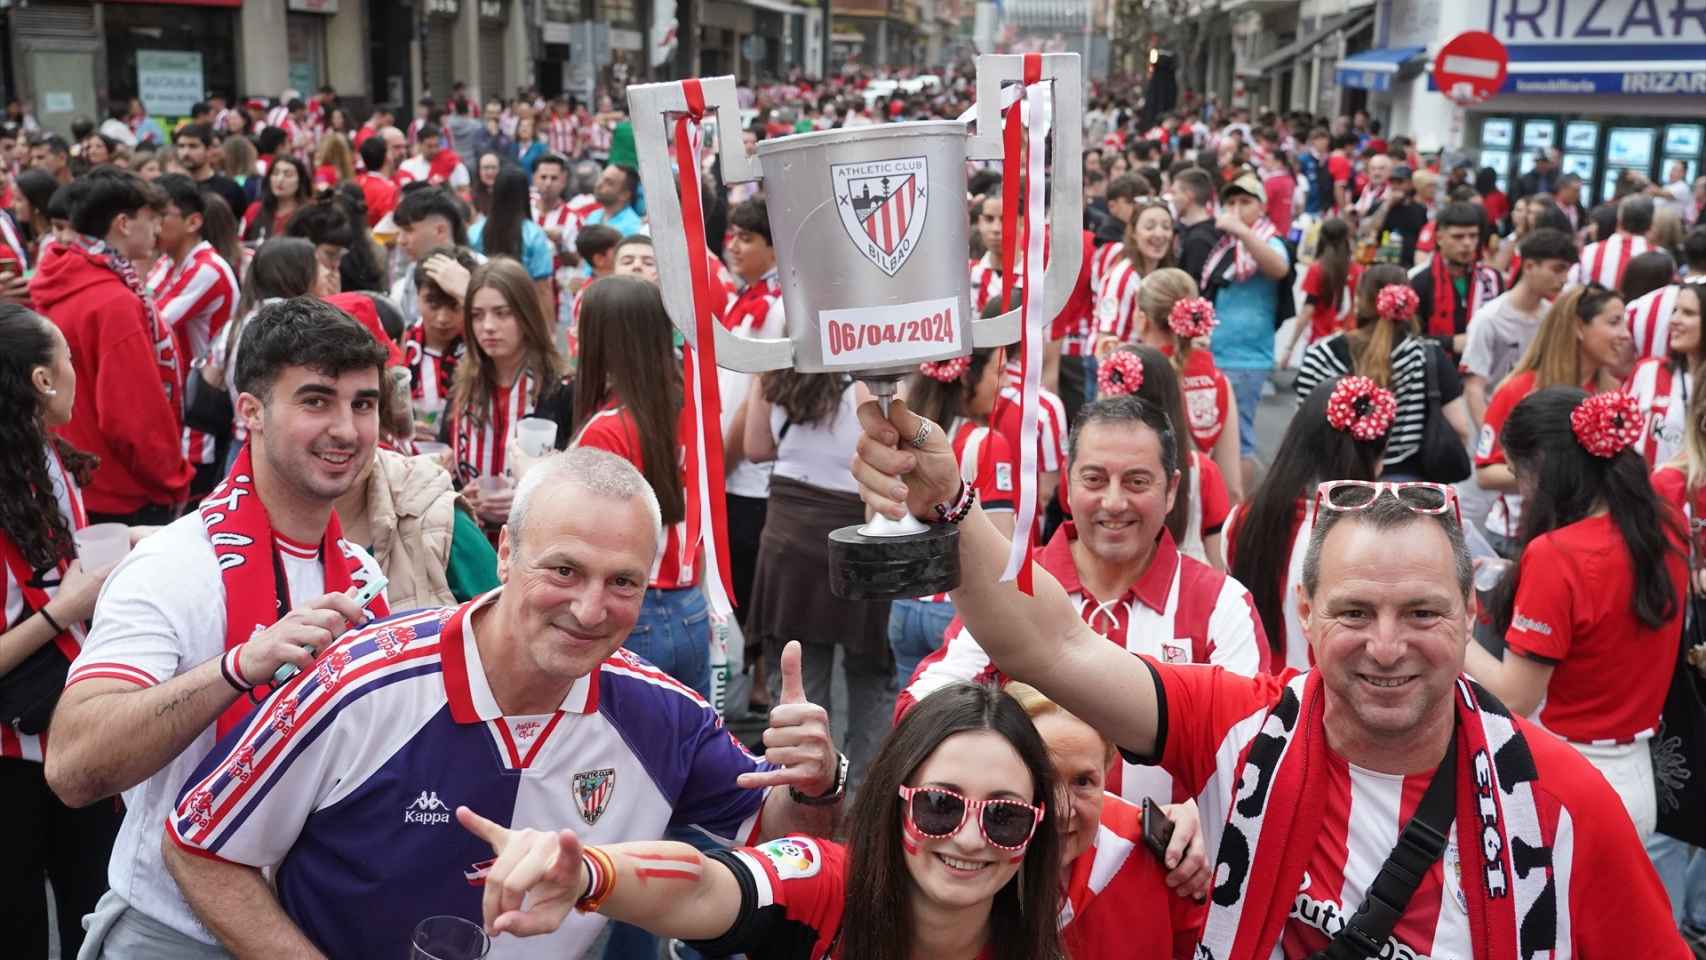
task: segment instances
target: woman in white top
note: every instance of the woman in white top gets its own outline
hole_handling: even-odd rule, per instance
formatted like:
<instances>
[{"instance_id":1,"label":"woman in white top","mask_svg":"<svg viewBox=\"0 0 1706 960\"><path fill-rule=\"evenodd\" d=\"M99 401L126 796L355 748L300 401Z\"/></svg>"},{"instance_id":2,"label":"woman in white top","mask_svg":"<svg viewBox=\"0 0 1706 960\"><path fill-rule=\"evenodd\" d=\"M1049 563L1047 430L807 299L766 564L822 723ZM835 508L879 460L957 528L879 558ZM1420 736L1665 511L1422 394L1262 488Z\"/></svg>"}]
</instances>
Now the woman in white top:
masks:
<instances>
[{"instance_id":1,"label":"woman in white top","mask_svg":"<svg viewBox=\"0 0 1706 960\"><path fill-rule=\"evenodd\" d=\"M1641 413L1642 434L1636 445L1652 469L1668 463L1682 456L1684 439L1689 430L1688 413L1695 380L1706 361L1706 343L1702 337L1702 308L1706 306L1706 283L1686 283L1679 286L1668 326L1667 349L1664 356L1641 359L1623 388L1636 397Z\"/></svg>"}]
</instances>

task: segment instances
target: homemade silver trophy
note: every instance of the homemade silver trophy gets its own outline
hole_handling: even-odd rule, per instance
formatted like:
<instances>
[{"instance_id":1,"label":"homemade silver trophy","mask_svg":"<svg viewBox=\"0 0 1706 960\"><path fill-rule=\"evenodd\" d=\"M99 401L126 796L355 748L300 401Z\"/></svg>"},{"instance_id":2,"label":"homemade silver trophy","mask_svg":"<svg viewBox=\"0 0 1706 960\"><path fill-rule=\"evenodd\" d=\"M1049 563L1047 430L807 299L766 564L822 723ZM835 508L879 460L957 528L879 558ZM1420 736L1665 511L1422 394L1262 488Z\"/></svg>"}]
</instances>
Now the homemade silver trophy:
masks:
<instances>
[{"instance_id":1,"label":"homemade silver trophy","mask_svg":"<svg viewBox=\"0 0 1706 960\"><path fill-rule=\"evenodd\" d=\"M722 179L727 182L763 181L786 318L785 339L746 339L713 322L717 365L753 374L790 367L804 373L845 373L865 382L886 410L900 379L926 361L939 361L1020 340L1021 310L977 320L971 309L968 268L967 161L1002 159L1002 85L1022 81L1022 55L989 55L977 59L977 135L959 120L903 122L799 134L759 142L756 158L748 155L739 133L735 80L726 76L699 80L707 115L716 114ZM831 535L830 584L839 597L876 600L931 595L958 586L957 527L876 517L864 525L837 530ZM684 85L681 81L629 86L628 97L666 309L689 343L697 342L686 246L666 119L689 111ZM1040 79L1050 82L1053 154L1048 223L1050 255L1035 310L1052 320L1067 303L1080 269L1082 71L1078 54L1042 54Z\"/></svg>"}]
</instances>

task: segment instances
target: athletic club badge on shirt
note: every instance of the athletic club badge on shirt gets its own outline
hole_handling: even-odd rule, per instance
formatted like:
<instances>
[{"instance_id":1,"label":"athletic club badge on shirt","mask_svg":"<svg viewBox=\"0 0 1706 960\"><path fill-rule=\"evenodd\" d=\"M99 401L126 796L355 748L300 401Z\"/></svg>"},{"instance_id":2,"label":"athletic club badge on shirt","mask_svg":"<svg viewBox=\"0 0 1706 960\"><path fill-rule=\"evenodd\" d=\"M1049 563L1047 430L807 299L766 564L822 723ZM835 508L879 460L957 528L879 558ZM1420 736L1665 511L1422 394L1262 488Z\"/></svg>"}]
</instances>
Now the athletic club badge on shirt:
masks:
<instances>
[{"instance_id":1,"label":"athletic club badge on shirt","mask_svg":"<svg viewBox=\"0 0 1706 960\"><path fill-rule=\"evenodd\" d=\"M572 779L572 788L578 811L587 825L591 827L600 819L607 807L614 790L615 768L600 769L577 772Z\"/></svg>"}]
</instances>

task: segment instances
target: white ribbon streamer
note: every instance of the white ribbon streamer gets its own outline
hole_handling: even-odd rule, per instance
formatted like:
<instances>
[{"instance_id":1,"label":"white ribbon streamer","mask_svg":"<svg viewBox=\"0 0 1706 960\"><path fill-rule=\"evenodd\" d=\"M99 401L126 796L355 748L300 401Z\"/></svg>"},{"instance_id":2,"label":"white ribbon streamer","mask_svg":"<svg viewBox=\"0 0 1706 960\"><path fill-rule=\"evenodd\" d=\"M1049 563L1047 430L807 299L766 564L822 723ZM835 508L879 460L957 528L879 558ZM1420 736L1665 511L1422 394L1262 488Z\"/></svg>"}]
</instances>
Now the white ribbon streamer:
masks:
<instances>
[{"instance_id":1,"label":"white ribbon streamer","mask_svg":"<svg viewBox=\"0 0 1706 960\"><path fill-rule=\"evenodd\" d=\"M1009 561L1001 579L1007 581L1015 579L1024 565L1034 529L1038 500L1038 427L1043 354L1051 318L1043 310L1048 266L1044 259L1044 240L1047 228L1044 205L1044 160L1050 117L1047 109L1049 90L1044 81L1025 86L1024 95L1028 112L1026 130L1028 141L1025 206L1026 213L1025 280L1021 319L1025 333L1021 411L1019 504ZM1016 171L1003 171L1003 176L1014 175Z\"/></svg>"}]
</instances>

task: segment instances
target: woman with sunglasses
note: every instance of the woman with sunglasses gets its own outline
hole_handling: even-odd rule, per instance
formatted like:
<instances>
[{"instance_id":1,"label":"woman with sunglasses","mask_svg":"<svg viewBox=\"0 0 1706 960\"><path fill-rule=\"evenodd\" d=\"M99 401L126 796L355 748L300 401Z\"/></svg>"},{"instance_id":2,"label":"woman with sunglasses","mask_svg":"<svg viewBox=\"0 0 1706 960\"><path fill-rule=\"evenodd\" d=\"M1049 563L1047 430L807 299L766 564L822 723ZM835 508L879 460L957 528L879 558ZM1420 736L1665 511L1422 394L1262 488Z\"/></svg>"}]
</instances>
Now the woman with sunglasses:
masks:
<instances>
[{"instance_id":1,"label":"woman with sunglasses","mask_svg":"<svg viewBox=\"0 0 1706 960\"><path fill-rule=\"evenodd\" d=\"M1316 494L1321 483L1332 480L1373 481L1379 477L1396 405L1391 393L1366 378L1346 377L1324 381L1308 394L1292 418L1265 477L1247 501L1234 508L1226 523L1227 567L1233 577L1247 586L1271 647L1275 673L1287 668L1308 669L1313 661L1296 605L1304 558L1317 507Z\"/></svg>"},{"instance_id":2,"label":"woman with sunglasses","mask_svg":"<svg viewBox=\"0 0 1706 960\"><path fill-rule=\"evenodd\" d=\"M1655 493L1644 461L1633 446L1641 430L1634 398L1613 391L1591 396L1577 387L1557 386L1538 391L1517 405L1502 430L1501 442L1524 495L1519 562L1501 585L1492 606L1494 628L1505 636L1503 658L1495 659L1477 644L1469 644L1465 670L1516 713L1535 716L1541 725L1576 748L1617 791L1644 841L1653 831L1657 815L1650 739L1660 720L1680 642L1687 585L1686 534L1680 514Z\"/></svg>"},{"instance_id":3,"label":"woman with sunglasses","mask_svg":"<svg viewBox=\"0 0 1706 960\"><path fill-rule=\"evenodd\" d=\"M1201 899L1209 892L1211 877L1203 852L1197 806L1191 802L1158 808L1171 824L1171 836L1163 853L1144 846L1144 808L1106 791L1108 770L1118 769L1120 759L1113 742L1027 684L1010 680L1003 689L1025 709L1050 752L1061 798L1056 819L1062 831L1061 872L1061 932L1067 954L1077 960L1121 956L1155 958L1190 956L1204 920Z\"/></svg>"},{"instance_id":4,"label":"woman with sunglasses","mask_svg":"<svg viewBox=\"0 0 1706 960\"><path fill-rule=\"evenodd\" d=\"M1135 342L1138 335L1138 292L1144 279L1160 269L1177 266L1174 246L1175 228L1172 214L1165 201L1159 198L1137 198L1125 231L1122 252L1109 267L1102 281L1096 307L1097 353L1103 356L1121 343Z\"/></svg>"},{"instance_id":5,"label":"woman with sunglasses","mask_svg":"<svg viewBox=\"0 0 1706 960\"><path fill-rule=\"evenodd\" d=\"M1478 486L1498 495L1484 523L1488 541L1501 555L1513 559L1518 550L1523 496L1502 444L1502 429L1517 404L1530 394L1554 386L1578 387L1592 393L1617 390L1621 381L1615 371L1624 361L1632 344L1622 299L1613 291L1594 283L1571 289L1555 301L1525 353L1495 391L1487 407L1473 459Z\"/></svg>"},{"instance_id":6,"label":"woman with sunglasses","mask_svg":"<svg viewBox=\"0 0 1706 960\"><path fill-rule=\"evenodd\" d=\"M816 960L827 957L867 960L1060 960L1063 956L1057 925L1060 900L1056 779L1047 748L1018 702L992 687L956 683L925 698L890 732L852 807L847 844L792 836L751 848L702 854L684 843L647 842L583 848L573 831L507 830L459 807L458 822L491 845L497 856L486 878L481 906L487 931L525 936L554 931L576 911L606 916L687 941L711 956L743 953L754 960Z\"/></svg>"},{"instance_id":7,"label":"woman with sunglasses","mask_svg":"<svg viewBox=\"0 0 1706 960\"><path fill-rule=\"evenodd\" d=\"M1697 377L1706 366L1706 343L1702 337L1702 315L1706 302L1706 284L1694 282L1679 285L1669 319L1666 354L1660 357L1647 357L1639 360L1624 389L1635 397L1641 413L1642 435L1636 445L1651 467L1675 461L1682 453L1685 437L1690 430L1688 412Z\"/></svg>"}]
</instances>

